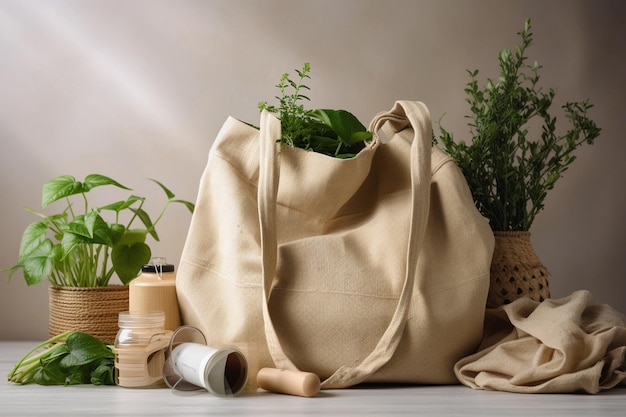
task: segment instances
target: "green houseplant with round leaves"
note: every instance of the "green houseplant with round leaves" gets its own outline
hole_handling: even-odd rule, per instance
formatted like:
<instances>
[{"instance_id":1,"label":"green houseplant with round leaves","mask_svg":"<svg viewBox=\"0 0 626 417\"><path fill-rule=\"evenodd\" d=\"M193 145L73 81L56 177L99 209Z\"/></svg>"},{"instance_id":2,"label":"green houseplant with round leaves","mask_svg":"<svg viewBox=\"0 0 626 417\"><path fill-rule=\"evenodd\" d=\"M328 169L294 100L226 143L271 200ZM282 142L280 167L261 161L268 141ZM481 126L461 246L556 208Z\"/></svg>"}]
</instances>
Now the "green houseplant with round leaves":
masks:
<instances>
[{"instance_id":1,"label":"green houseplant with round leaves","mask_svg":"<svg viewBox=\"0 0 626 417\"><path fill-rule=\"evenodd\" d=\"M31 224L23 232L17 264L8 269L12 275L21 268L27 285L32 285L47 280L55 286L76 287L106 287L115 273L124 285L128 284L151 258L151 250L146 240L148 235L158 242L156 226L170 204L181 203L192 213L195 205L188 201L177 199L173 193L159 181L153 180L165 194L166 202L154 222L144 208L146 198L130 193L125 199L98 206L90 204L89 197L100 187L113 187L127 191L131 189L104 175L90 173L82 182L67 174L54 178L43 185L41 211L55 204L58 208L54 213L48 214L30 209L26 209L40 218Z\"/></svg>"}]
</instances>

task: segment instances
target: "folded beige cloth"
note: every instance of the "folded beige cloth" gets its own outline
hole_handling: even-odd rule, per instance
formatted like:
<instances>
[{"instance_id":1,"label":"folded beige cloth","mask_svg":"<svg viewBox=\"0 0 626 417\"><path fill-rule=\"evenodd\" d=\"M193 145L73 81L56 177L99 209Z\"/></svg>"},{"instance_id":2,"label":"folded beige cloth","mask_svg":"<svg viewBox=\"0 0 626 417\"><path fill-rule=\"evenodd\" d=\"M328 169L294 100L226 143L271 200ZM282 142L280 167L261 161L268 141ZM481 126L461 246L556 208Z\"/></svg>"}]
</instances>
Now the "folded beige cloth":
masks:
<instances>
[{"instance_id":1,"label":"folded beige cloth","mask_svg":"<svg viewBox=\"0 0 626 417\"><path fill-rule=\"evenodd\" d=\"M562 393L585 392L593 394L626 383L626 316L607 305L595 304L589 291L577 291L567 297L559 299L549 299L539 303L526 298L519 299L510 304L486 311L484 336L477 353L460 360L455 366L455 372L460 382L475 389L495 390L525 393Z\"/></svg>"}]
</instances>

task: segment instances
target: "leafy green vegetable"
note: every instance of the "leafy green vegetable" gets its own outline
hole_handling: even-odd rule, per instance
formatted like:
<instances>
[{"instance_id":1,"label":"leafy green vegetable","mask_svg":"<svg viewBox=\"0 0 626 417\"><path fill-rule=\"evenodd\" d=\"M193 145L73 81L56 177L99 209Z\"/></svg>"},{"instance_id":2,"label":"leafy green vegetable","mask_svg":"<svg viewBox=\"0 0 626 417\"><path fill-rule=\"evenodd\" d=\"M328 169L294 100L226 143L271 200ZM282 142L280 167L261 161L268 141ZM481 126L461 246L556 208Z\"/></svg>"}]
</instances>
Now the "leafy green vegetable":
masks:
<instances>
[{"instance_id":1,"label":"leafy green vegetable","mask_svg":"<svg viewBox=\"0 0 626 417\"><path fill-rule=\"evenodd\" d=\"M601 131L586 114L592 107L588 100L566 104L562 107L571 127L564 135L556 134L556 117L550 116L549 109L556 94L554 88L545 92L538 86L540 65L536 62L527 64L526 50L532 43L530 19L526 19L523 31L519 33L522 43L514 51L502 50L498 56L500 75L498 82L488 79L483 89L479 88L477 78L478 70L468 71L470 80L465 89L471 112L469 127L471 136L471 144L454 140L453 135L442 127L440 140L448 153L454 158L466 177L477 207L482 214L489 219L492 229L496 231L509 231L529 230L537 213L543 209L547 193L575 159L573 152L584 143L592 144ZM536 117L541 120L541 138L530 139L527 124Z\"/></svg>"},{"instance_id":2,"label":"leafy green vegetable","mask_svg":"<svg viewBox=\"0 0 626 417\"><path fill-rule=\"evenodd\" d=\"M304 84L304 80L310 78L309 74L311 69L309 63L305 63L301 70L295 70L299 77L297 81L292 80L288 73L284 73L276 87L280 89L281 95L276 97L279 102L278 108L265 102L259 102L259 109L268 111L276 115L281 121L281 142L287 145L321 153L339 158L352 158L365 146L365 142L371 139L372 135L360 121L352 114L345 110L334 110L328 109L306 110L301 101L310 99L301 92L311 89Z\"/></svg>"},{"instance_id":3,"label":"leafy green vegetable","mask_svg":"<svg viewBox=\"0 0 626 417\"><path fill-rule=\"evenodd\" d=\"M42 385L69 385L78 384L115 385L114 374L114 354L111 348L98 339L86 333L75 331L69 331L56 336L34 347L21 359L15 365L8 375L8 381L20 384L36 383Z\"/></svg>"}]
</instances>

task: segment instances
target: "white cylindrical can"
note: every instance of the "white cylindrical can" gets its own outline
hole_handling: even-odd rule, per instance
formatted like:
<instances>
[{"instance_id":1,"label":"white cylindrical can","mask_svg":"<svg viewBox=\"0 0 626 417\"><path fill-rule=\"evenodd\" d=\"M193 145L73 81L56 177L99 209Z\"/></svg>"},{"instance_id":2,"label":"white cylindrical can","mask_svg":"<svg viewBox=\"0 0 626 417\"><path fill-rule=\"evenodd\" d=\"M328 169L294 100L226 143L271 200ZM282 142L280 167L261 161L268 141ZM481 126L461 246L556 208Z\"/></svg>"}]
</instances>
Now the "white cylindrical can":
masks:
<instances>
[{"instance_id":1,"label":"white cylindrical can","mask_svg":"<svg viewBox=\"0 0 626 417\"><path fill-rule=\"evenodd\" d=\"M213 394L220 396L230 396L235 395L242 391L246 384L248 375L248 367L246 357L239 351L232 348L218 349L197 343L186 342L177 346L172 350L171 357L172 364L184 380L197 386L204 388Z\"/></svg>"}]
</instances>

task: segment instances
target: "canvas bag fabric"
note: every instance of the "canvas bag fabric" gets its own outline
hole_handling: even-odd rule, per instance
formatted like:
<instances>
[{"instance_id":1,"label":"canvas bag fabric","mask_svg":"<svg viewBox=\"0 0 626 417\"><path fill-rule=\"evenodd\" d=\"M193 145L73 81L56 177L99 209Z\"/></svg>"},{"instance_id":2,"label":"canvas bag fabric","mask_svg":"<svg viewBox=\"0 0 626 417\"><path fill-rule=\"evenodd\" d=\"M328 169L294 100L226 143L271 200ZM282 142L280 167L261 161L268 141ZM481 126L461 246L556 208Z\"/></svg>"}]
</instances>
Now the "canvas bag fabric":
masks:
<instances>
[{"instance_id":1,"label":"canvas bag fabric","mask_svg":"<svg viewBox=\"0 0 626 417\"><path fill-rule=\"evenodd\" d=\"M373 140L356 157L344 160L276 143L281 134L280 121L266 111L261 114L260 131L231 117L226 120L213 145L200 184L197 202L177 273L177 289L183 322L202 330L210 347L235 346L247 355L250 375L265 366L314 372L322 379L322 388L341 388L364 382L399 382L433 384L458 383L453 370L454 362L475 351L481 339L494 238L488 223L476 209L462 173L447 155L431 146L432 134L430 117L425 104L403 100L372 120Z\"/></svg>"},{"instance_id":2,"label":"canvas bag fabric","mask_svg":"<svg viewBox=\"0 0 626 417\"><path fill-rule=\"evenodd\" d=\"M484 337L478 352L460 360L454 367L460 381L471 388L526 393L562 393L583 392L593 394L621 385L626 385L626 316L607 304L596 304L588 290L579 290L566 297L538 302L525 297L498 308L487 310L484 331Z\"/></svg>"}]
</instances>

